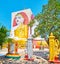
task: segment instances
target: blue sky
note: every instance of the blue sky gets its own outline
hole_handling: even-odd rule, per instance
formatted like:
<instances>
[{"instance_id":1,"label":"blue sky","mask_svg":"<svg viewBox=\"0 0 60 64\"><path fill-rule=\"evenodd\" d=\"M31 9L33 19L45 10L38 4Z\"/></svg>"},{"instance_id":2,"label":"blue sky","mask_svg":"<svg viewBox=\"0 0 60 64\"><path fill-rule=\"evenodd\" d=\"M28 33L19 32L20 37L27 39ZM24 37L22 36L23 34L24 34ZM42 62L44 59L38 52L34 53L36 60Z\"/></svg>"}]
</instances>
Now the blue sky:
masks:
<instances>
[{"instance_id":1,"label":"blue sky","mask_svg":"<svg viewBox=\"0 0 60 64\"><path fill-rule=\"evenodd\" d=\"M5 26L9 29L11 28L11 12L14 12L22 10L26 8L26 9L30 8L32 11L34 15L36 15L40 12L42 11L42 7L43 5L48 3L48 0L0 0L0 25L4 25Z\"/></svg>"}]
</instances>

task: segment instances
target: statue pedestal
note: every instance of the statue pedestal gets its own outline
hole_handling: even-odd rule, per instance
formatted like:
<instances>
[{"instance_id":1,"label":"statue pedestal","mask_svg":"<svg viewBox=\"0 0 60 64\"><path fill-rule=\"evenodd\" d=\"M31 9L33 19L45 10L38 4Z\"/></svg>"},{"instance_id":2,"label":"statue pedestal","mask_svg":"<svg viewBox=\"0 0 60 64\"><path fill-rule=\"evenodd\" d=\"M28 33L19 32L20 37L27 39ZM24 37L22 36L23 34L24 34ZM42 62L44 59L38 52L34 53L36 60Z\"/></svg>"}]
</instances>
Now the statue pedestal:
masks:
<instances>
[{"instance_id":1,"label":"statue pedestal","mask_svg":"<svg viewBox=\"0 0 60 64\"><path fill-rule=\"evenodd\" d=\"M24 60L33 61L34 61L34 58L28 58L28 55L26 53Z\"/></svg>"},{"instance_id":2,"label":"statue pedestal","mask_svg":"<svg viewBox=\"0 0 60 64\"><path fill-rule=\"evenodd\" d=\"M5 57L7 58L18 59L21 57L18 53L7 53Z\"/></svg>"}]
</instances>

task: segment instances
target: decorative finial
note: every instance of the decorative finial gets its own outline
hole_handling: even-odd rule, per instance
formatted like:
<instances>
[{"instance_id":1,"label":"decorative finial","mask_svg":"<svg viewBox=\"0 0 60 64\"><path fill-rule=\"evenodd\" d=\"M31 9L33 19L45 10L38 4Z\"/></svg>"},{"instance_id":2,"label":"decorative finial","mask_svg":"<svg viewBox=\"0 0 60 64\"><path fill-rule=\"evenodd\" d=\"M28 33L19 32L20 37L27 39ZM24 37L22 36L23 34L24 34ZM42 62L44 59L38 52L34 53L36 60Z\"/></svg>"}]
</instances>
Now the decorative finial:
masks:
<instances>
[{"instance_id":1,"label":"decorative finial","mask_svg":"<svg viewBox=\"0 0 60 64\"><path fill-rule=\"evenodd\" d=\"M51 31L50 36L53 36L53 33Z\"/></svg>"}]
</instances>

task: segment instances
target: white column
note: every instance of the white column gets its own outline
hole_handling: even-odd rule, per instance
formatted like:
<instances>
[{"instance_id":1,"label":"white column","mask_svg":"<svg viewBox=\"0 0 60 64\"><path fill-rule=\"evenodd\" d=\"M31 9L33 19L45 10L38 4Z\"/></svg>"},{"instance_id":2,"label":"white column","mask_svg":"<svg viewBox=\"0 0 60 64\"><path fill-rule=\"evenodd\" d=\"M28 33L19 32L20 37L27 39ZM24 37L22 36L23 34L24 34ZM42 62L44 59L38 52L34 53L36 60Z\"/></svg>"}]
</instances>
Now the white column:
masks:
<instances>
[{"instance_id":1,"label":"white column","mask_svg":"<svg viewBox=\"0 0 60 64\"><path fill-rule=\"evenodd\" d=\"M27 44L27 48L28 58L31 59L33 54L33 50L32 43L32 39L31 35L28 39Z\"/></svg>"}]
</instances>

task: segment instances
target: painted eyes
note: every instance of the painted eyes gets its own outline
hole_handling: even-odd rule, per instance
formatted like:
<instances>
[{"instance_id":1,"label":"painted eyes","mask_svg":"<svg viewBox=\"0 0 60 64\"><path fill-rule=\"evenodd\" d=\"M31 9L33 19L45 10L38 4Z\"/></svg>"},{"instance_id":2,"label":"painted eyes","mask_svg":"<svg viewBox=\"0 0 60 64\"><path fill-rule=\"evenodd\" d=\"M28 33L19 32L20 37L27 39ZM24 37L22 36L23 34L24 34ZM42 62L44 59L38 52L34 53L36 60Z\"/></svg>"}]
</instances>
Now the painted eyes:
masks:
<instances>
[{"instance_id":1,"label":"painted eyes","mask_svg":"<svg viewBox=\"0 0 60 64\"><path fill-rule=\"evenodd\" d=\"M21 19L21 17L18 17L18 19Z\"/></svg>"},{"instance_id":2,"label":"painted eyes","mask_svg":"<svg viewBox=\"0 0 60 64\"><path fill-rule=\"evenodd\" d=\"M21 19L20 15L19 17L16 17L16 19Z\"/></svg>"}]
</instances>

